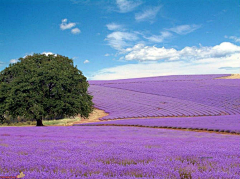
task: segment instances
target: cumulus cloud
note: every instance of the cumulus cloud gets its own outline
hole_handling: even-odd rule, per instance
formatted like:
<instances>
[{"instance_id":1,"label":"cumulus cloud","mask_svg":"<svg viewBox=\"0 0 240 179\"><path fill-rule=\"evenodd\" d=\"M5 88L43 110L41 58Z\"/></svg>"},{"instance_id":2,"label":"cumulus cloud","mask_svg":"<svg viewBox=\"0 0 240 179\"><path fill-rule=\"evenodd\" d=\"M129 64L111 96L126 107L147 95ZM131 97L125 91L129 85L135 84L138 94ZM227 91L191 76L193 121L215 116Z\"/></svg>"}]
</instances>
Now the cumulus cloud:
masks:
<instances>
[{"instance_id":1,"label":"cumulus cloud","mask_svg":"<svg viewBox=\"0 0 240 179\"><path fill-rule=\"evenodd\" d=\"M159 48L154 46L145 46L142 44L138 44L133 47L134 48L129 48L126 50L130 52L125 57L126 60L132 60L145 61L149 61L153 60L154 61L167 59L168 60L174 60L178 58L178 53L176 49L170 48L172 49L167 49L163 47Z\"/></svg>"},{"instance_id":2,"label":"cumulus cloud","mask_svg":"<svg viewBox=\"0 0 240 179\"><path fill-rule=\"evenodd\" d=\"M135 20L138 21L146 21L153 20L155 18L161 7L162 6L158 6L156 7L150 7L146 9L142 12L138 13L135 14Z\"/></svg>"},{"instance_id":3,"label":"cumulus cloud","mask_svg":"<svg viewBox=\"0 0 240 179\"><path fill-rule=\"evenodd\" d=\"M115 23L111 23L106 25L109 30L121 30L123 28L122 25L120 25Z\"/></svg>"},{"instance_id":4,"label":"cumulus cloud","mask_svg":"<svg viewBox=\"0 0 240 179\"><path fill-rule=\"evenodd\" d=\"M67 19L63 19L61 24L60 25L60 29L63 30L70 29L74 27L75 25L76 27L76 23L69 23L71 22L67 23Z\"/></svg>"},{"instance_id":5,"label":"cumulus cloud","mask_svg":"<svg viewBox=\"0 0 240 179\"><path fill-rule=\"evenodd\" d=\"M106 68L99 71L89 79L94 80L103 80L120 79L133 78L146 77L155 76L178 75L201 74L212 74L239 73L239 68L240 54L232 54L232 55L224 57L210 58L206 58L204 62L208 61L208 63L197 63L193 62L189 63L188 61L169 61L152 63L148 63L128 64L110 68ZM223 68L227 66L229 68Z\"/></svg>"},{"instance_id":6,"label":"cumulus cloud","mask_svg":"<svg viewBox=\"0 0 240 179\"><path fill-rule=\"evenodd\" d=\"M16 59L12 59L11 58L10 63L17 63L19 61Z\"/></svg>"},{"instance_id":7,"label":"cumulus cloud","mask_svg":"<svg viewBox=\"0 0 240 179\"><path fill-rule=\"evenodd\" d=\"M191 25L182 25L178 26L168 29L169 30L178 34L183 35L190 33L200 28L202 26L200 25L193 24Z\"/></svg>"},{"instance_id":8,"label":"cumulus cloud","mask_svg":"<svg viewBox=\"0 0 240 179\"><path fill-rule=\"evenodd\" d=\"M116 3L118 7L120 12L123 13L131 12L132 11L137 7L142 4L142 1L138 0L116 0Z\"/></svg>"},{"instance_id":9,"label":"cumulus cloud","mask_svg":"<svg viewBox=\"0 0 240 179\"><path fill-rule=\"evenodd\" d=\"M111 55L107 53L103 56L109 56Z\"/></svg>"},{"instance_id":10,"label":"cumulus cloud","mask_svg":"<svg viewBox=\"0 0 240 179\"><path fill-rule=\"evenodd\" d=\"M144 36L144 38L150 40L148 41L160 43L164 41L166 39L170 37L172 37L172 33L171 33L167 31L163 31L162 30L161 35L154 35L147 37Z\"/></svg>"},{"instance_id":11,"label":"cumulus cloud","mask_svg":"<svg viewBox=\"0 0 240 179\"><path fill-rule=\"evenodd\" d=\"M130 64L114 67L102 69L92 76L91 79L98 80L122 79L129 78L133 78L154 76L175 75L200 74L210 74L239 73L240 51L240 46L235 45L229 42L222 42L221 44L210 47L206 47L202 46L198 47L186 47L181 50L177 50L173 48L155 47L146 46L143 44L138 44L130 48L125 49L126 54L124 58L127 60L137 60L141 62L134 64Z\"/></svg>"},{"instance_id":12,"label":"cumulus cloud","mask_svg":"<svg viewBox=\"0 0 240 179\"><path fill-rule=\"evenodd\" d=\"M108 41L108 44L112 47L117 50L123 50L124 47L126 47L130 45L129 42L134 41L135 41L139 38L138 37L135 33L125 32L117 31L115 32L110 33L112 34L107 35L106 39L104 40Z\"/></svg>"},{"instance_id":13,"label":"cumulus cloud","mask_svg":"<svg viewBox=\"0 0 240 179\"><path fill-rule=\"evenodd\" d=\"M202 60L212 58L217 58L224 57L228 56L232 54L240 53L240 46L237 46L229 42L224 42L219 45L218 45L211 47L206 47L200 46L202 47L186 47L181 50L177 50L173 48L168 48L160 47L160 48L153 46L145 46L142 44L138 44L131 48L126 49L127 52L129 52L125 57L126 60L150 61L166 60L170 61L175 60L189 60L187 61L194 60Z\"/></svg>"},{"instance_id":14,"label":"cumulus cloud","mask_svg":"<svg viewBox=\"0 0 240 179\"><path fill-rule=\"evenodd\" d=\"M87 64L85 63L90 63L90 61L88 60L86 60L82 63Z\"/></svg>"},{"instance_id":15,"label":"cumulus cloud","mask_svg":"<svg viewBox=\"0 0 240 179\"><path fill-rule=\"evenodd\" d=\"M223 37L228 38L234 40L236 42L240 42L240 37L232 36L225 36Z\"/></svg>"},{"instance_id":16,"label":"cumulus cloud","mask_svg":"<svg viewBox=\"0 0 240 179\"><path fill-rule=\"evenodd\" d=\"M73 34L77 34L81 33L81 32L79 28L75 28L71 30L72 35Z\"/></svg>"}]
</instances>

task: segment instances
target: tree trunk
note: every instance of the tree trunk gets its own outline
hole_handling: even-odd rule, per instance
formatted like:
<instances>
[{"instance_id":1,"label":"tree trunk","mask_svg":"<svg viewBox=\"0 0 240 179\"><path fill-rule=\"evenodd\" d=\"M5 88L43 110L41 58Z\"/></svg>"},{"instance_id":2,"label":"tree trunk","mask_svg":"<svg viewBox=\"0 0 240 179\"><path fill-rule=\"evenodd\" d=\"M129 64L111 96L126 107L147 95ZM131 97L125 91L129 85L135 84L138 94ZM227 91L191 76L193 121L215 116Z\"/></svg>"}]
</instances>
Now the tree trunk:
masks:
<instances>
[{"instance_id":1,"label":"tree trunk","mask_svg":"<svg viewBox=\"0 0 240 179\"><path fill-rule=\"evenodd\" d=\"M41 119L37 119L37 123L36 126L44 126Z\"/></svg>"}]
</instances>

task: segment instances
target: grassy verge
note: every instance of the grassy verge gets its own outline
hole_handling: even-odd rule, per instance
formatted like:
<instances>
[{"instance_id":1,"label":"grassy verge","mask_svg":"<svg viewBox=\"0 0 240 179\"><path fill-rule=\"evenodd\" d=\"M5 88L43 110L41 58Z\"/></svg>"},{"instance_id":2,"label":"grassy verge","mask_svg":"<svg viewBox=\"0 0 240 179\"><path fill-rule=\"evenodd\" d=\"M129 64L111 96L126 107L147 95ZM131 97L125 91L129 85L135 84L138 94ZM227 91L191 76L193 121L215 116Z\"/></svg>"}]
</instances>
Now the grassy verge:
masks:
<instances>
[{"instance_id":1,"label":"grassy verge","mask_svg":"<svg viewBox=\"0 0 240 179\"><path fill-rule=\"evenodd\" d=\"M76 118L69 118L54 120L43 120L43 125L48 126L71 126L74 122L78 122L82 119L78 117L74 117Z\"/></svg>"},{"instance_id":2,"label":"grassy verge","mask_svg":"<svg viewBox=\"0 0 240 179\"><path fill-rule=\"evenodd\" d=\"M95 108L93 112L90 114L89 118L86 119L78 117L79 115L74 118L68 118L53 120L43 120L43 125L48 126L70 126L74 124L75 123L84 123L95 122L99 122L99 118L101 118L108 115L109 114L103 111L104 110L97 109ZM3 126L36 126L36 121L25 121L27 122L22 122L10 123L10 122L2 124L0 122L0 127Z\"/></svg>"},{"instance_id":3,"label":"grassy verge","mask_svg":"<svg viewBox=\"0 0 240 179\"><path fill-rule=\"evenodd\" d=\"M48 126L71 126L74 122L78 122L82 120L81 119L80 117L77 117L73 118L69 118L54 120L43 120L43 125ZM10 123L6 123L0 124L0 128L2 126L36 126L36 121L28 121L24 122Z\"/></svg>"}]
</instances>

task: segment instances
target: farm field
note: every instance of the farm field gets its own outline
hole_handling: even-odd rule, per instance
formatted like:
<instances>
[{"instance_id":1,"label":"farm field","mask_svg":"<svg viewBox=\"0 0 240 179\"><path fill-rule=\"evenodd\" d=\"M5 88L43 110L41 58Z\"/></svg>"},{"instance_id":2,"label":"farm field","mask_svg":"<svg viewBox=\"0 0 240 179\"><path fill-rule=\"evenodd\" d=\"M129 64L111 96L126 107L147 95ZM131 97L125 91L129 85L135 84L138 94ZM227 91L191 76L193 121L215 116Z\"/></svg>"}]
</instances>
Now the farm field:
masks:
<instances>
[{"instance_id":1,"label":"farm field","mask_svg":"<svg viewBox=\"0 0 240 179\"><path fill-rule=\"evenodd\" d=\"M24 127L0 127L0 176L15 176L23 172L26 178L89 178L93 179L104 178L148 178L171 179L240 179L240 173L240 88L240 79L216 79L230 75L184 75L182 76L172 76L106 81L90 81L89 92L94 96L93 101L97 109L105 111L103 117L96 123L96 119L83 121L86 124L74 124L74 126ZM187 130L213 131L213 133L188 131Z\"/></svg>"},{"instance_id":2,"label":"farm field","mask_svg":"<svg viewBox=\"0 0 240 179\"><path fill-rule=\"evenodd\" d=\"M110 114L102 118L103 120L127 118L166 117L211 116L234 115L240 114L240 79L214 79L224 76L230 76L228 75L185 75L181 76L174 76L154 77L134 79L103 81L90 81L90 88L89 90L94 97L95 107L105 111Z\"/></svg>"},{"instance_id":3,"label":"farm field","mask_svg":"<svg viewBox=\"0 0 240 179\"><path fill-rule=\"evenodd\" d=\"M2 18L0 32L0 46L2 50L0 54L0 179L156 179L240 179L240 22L240 0L102 0L0 0L0 13Z\"/></svg>"},{"instance_id":4,"label":"farm field","mask_svg":"<svg viewBox=\"0 0 240 179\"><path fill-rule=\"evenodd\" d=\"M177 131L166 129L101 126L74 126L66 127L55 126L51 127L9 127L1 128L0 133L0 176L15 176L22 172L25 174L25 178L37 179L42 178L103 178L167 178L171 179L188 178L225 178L238 179L240 175L240 153L239 136L235 135L225 135L213 133L202 133L186 131Z\"/></svg>"},{"instance_id":5,"label":"farm field","mask_svg":"<svg viewBox=\"0 0 240 179\"><path fill-rule=\"evenodd\" d=\"M154 118L136 119L114 120L101 122L101 123L97 122L84 124L74 124L77 125L90 125L94 126L101 125L126 126L147 127L169 128L179 129L198 130L212 131L219 132L223 132L235 134L240 134L240 115L230 115L226 116L215 116L193 117L185 117L179 118L175 117L171 118Z\"/></svg>"}]
</instances>

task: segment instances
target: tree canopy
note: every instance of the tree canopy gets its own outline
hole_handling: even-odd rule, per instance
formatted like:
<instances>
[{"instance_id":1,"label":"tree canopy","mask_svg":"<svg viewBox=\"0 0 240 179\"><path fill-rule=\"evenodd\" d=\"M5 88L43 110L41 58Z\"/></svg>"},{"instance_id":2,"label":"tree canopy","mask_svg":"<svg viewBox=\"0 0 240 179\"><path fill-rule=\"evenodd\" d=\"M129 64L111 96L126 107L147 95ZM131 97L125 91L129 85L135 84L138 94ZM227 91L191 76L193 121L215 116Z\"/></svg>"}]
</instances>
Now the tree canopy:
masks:
<instances>
[{"instance_id":1,"label":"tree canopy","mask_svg":"<svg viewBox=\"0 0 240 179\"><path fill-rule=\"evenodd\" d=\"M37 125L42 125L42 119L49 118L53 119L59 116L72 117L79 114L86 119L93 110L92 96L87 91L89 85L85 77L80 70L73 66L73 61L67 57L59 55L32 54L23 58L19 58L17 63L11 64L0 73L0 119L4 119L4 115L10 115L16 118L16 117L21 116L27 119L37 119Z\"/></svg>"}]
</instances>

